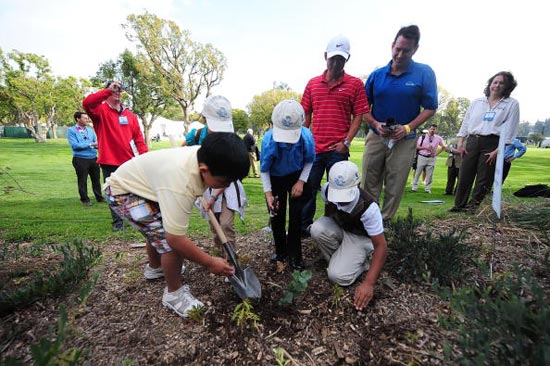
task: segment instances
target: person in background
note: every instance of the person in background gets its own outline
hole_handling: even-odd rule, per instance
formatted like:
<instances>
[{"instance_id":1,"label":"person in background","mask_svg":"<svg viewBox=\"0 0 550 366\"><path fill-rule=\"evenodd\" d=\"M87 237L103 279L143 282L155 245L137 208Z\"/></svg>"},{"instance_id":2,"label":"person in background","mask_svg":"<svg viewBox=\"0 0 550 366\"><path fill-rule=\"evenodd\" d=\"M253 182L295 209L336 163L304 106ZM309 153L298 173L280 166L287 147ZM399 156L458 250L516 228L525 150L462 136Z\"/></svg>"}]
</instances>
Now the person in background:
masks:
<instances>
[{"instance_id":1,"label":"person in background","mask_svg":"<svg viewBox=\"0 0 550 366\"><path fill-rule=\"evenodd\" d=\"M505 146L504 157L503 169L502 184L503 184L510 171L512 161L523 156L527 150L525 145L520 142L516 137L512 142L512 143Z\"/></svg>"},{"instance_id":2,"label":"person in background","mask_svg":"<svg viewBox=\"0 0 550 366\"><path fill-rule=\"evenodd\" d=\"M499 140L502 128L506 124L505 144L511 144L516 136L519 125L519 101L509 96L518 84L510 72L502 71L490 77L484 90L484 96L473 101L466 113L459 131L456 151L462 158L457 189L456 190L454 207L449 211L454 212L467 211L472 212L476 210L492 187L494 176Z\"/></svg>"},{"instance_id":3,"label":"person in background","mask_svg":"<svg viewBox=\"0 0 550 366\"><path fill-rule=\"evenodd\" d=\"M223 276L232 276L236 270L224 259L211 256L200 249L187 235L191 213L196 199L209 187L216 189L226 187L234 181L241 179L247 175L249 168L248 155L242 139L233 133L213 133L205 138L201 146L157 150L137 157L126 162L108 177L104 187L110 207L126 221L143 234L146 239L146 249L149 261L145 268L144 277L148 279L160 278L164 277L166 284L162 298L162 304L182 317L187 317L190 310L204 305L190 293L189 285L182 284L183 260L187 259L205 267L211 273ZM206 281L209 276L202 275Z\"/></svg>"},{"instance_id":4,"label":"person in background","mask_svg":"<svg viewBox=\"0 0 550 366\"><path fill-rule=\"evenodd\" d=\"M67 138L73 153L72 164L75 170L77 177L77 183L79 195L83 206L91 206L87 188L87 178L90 177L93 192L97 202L106 202L102 194L100 179L100 168L96 161L97 159L97 139L94 130L88 127L89 116L82 112L78 111L74 113L75 126L70 127L67 131Z\"/></svg>"},{"instance_id":5,"label":"person in background","mask_svg":"<svg viewBox=\"0 0 550 366\"><path fill-rule=\"evenodd\" d=\"M422 172L426 170L426 176L424 180L425 184L425 192L430 193L433 179L433 174L435 167L437 155L442 151L448 149L440 135L436 135L437 127L436 123L431 125L426 136L418 137L417 148L418 158L417 169L412 184L412 191L416 192L418 188L418 181ZM438 147L443 149L438 151Z\"/></svg>"},{"instance_id":6,"label":"person in background","mask_svg":"<svg viewBox=\"0 0 550 366\"><path fill-rule=\"evenodd\" d=\"M225 187L212 188L212 187L207 188L203 194L207 207L203 207L200 200L196 201L196 206L201 212L202 217L209 220L207 210L212 209L221 227L229 242L235 245L234 213L238 212L242 220L244 220L244 208L248 203L244 189L240 180L238 180ZM228 99L223 96L218 95L209 97L205 100L201 115L207 126L199 129L192 129L186 136L183 146L190 146L201 145L204 140L208 135L216 133L224 133L233 132L234 128L232 118L232 108ZM223 244L215 229L214 225L210 221L210 229L214 236L214 242L218 251L221 256L225 254L222 244Z\"/></svg>"},{"instance_id":7,"label":"person in background","mask_svg":"<svg viewBox=\"0 0 550 366\"><path fill-rule=\"evenodd\" d=\"M445 195L454 195L456 190L456 184L458 179L461 162L461 156L453 152L456 150L457 144L456 140L449 145L449 153L446 161L447 171L447 182L445 191Z\"/></svg>"},{"instance_id":8,"label":"person in background","mask_svg":"<svg viewBox=\"0 0 550 366\"><path fill-rule=\"evenodd\" d=\"M418 150L415 150L415 158L412 164L412 172L413 180L416 173L418 162ZM418 137L423 142L422 138L425 138L427 135L429 130L425 129L423 130L422 131L422 135ZM425 186L426 171L424 168L422 171L422 181Z\"/></svg>"},{"instance_id":9,"label":"person in background","mask_svg":"<svg viewBox=\"0 0 550 366\"><path fill-rule=\"evenodd\" d=\"M269 210L274 213L271 224L275 246L275 261L277 272L282 272L287 264L294 270L304 270L304 264L302 254L300 229L303 204L308 197L309 189L306 183L315 158L315 149L314 140L310 130L302 126L305 118L303 109L299 102L292 100L284 100L277 104L272 113L273 129L266 132L262 141L261 165L260 169L263 188ZM289 214L288 231L286 229L286 219L287 201Z\"/></svg>"},{"instance_id":10,"label":"person in background","mask_svg":"<svg viewBox=\"0 0 550 366\"><path fill-rule=\"evenodd\" d=\"M99 155L97 161L102 170L104 181L122 164L136 156L146 153L148 149L142 134L137 116L124 106L122 102L122 84L118 81L107 81L104 89L87 96L82 103L84 109L93 122L94 129L97 134ZM123 229L123 220L111 210L113 231L119 231Z\"/></svg>"},{"instance_id":11,"label":"person in background","mask_svg":"<svg viewBox=\"0 0 550 366\"><path fill-rule=\"evenodd\" d=\"M344 67L350 56L350 44L348 39L342 35L338 35L329 41L324 56L327 68L322 75L313 78L307 83L302 97L301 104L305 112L305 119L304 126L310 128L315 140L316 157L308 181L310 192L303 209L301 230L304 237L309 236L308 227L313 221L316 210L316 197L325 171L328 173L332 165L336 162L348 159L351 143L360 127L363 115L370 110L361 79L345 74Z\"/></svg>"},{"instance_id":12,"label":"person in background","mask_svg":"<svg viewBox=\"0 0 550 366\"><path fill-rule=\"evenodd\" d=\"M436 77L430 66L413 61L412 58L418 49L420 37L419 29L415 24L399 29L391 46L392 59L387 65L372 72L366 82L365 87L367 97L371 105L371 111L364 116L370 128L366 138L363 156L363 189L378 201L384 188L384 201L382 207L382 215L385 222L390 221L398 210L415 154L417 138L415 130L435 114L438 107L438 99Z\"/></svg>"},{"instance_id":13,"label":"person in background","mask_svg":"<svg viewBox=\"0 0 550 366\"><path fill-rule=\"evenodd\" d=\"M341 286L348 286L354 283L363 272L367 272L362 281L355 290L353 302L356 309L361 310L366 307L373 297L375 284L379 276L386 259L388 250L387 244L384 234L382 216L378 205L368 193L358 187L360 181L358 167L351 161L342 161L334 164L329 173L328 181L321 190L322 197L325 202L325 214L313 223L310 231L312 239L317 243L322 254L329 263L327 271L329 280Z\"/></svg>"},{"instance_id":14,"label":"person in background","mask_svg":"<svg viewBox=\"0 0 550 366\"><path fill-rule=\"evenodd\" d=\"M259 159L258 154L258 150L255 139L253 135L253 129L248 129L246 134L243 139L246 146L249 154L250 164L253 171L253 175L256 179L259 177L257 162Z\"/></svg>"}]
</instances>

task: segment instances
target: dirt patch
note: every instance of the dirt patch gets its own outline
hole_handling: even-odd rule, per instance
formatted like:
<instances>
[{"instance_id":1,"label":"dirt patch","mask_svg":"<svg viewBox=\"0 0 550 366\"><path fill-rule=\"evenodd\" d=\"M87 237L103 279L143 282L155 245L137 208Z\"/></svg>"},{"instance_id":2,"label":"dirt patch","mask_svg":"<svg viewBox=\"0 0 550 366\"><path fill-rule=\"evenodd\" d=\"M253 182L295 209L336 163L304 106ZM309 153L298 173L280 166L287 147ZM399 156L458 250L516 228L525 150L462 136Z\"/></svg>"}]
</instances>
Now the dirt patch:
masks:
<instances>
[{"instance_id":1,"label":"dirt patch","mask_svg":"<svg viewBox=\"0 0 550 366\"><path fill-rule=\"evenodd\" d=\"M104 262L93 270L100 272L100 277L85 305L79 305L75 295L44 300L29 307L0 318L0 349L3 356L12 355L30 362L29 345L35 343L55 327L60 303L68 304L72 333L65 345L87 351L86 360L88 365L276 365L274 348L282 348L289 365L444 365L443 345L453 334L442 330L437 324L437 315L448 311L447 306L425 283L401 283L384 271L377 285L374 301L362 313L353 309L352 301L355 285L345 289L340 302L336 304L332 285L327 280L325 263L311 240L303 240L306 266L314 273L306 292L294 307L282 307L277 304L291 278L290 272L275 273L269 259L272 253L271 241L260 231L237 239L239 253L249 256L251 265L262 283L262 299L252 304L260 319L257 325L238 326L230 319L235 307L240 301L229 284L192 263L188 263L184 279L194 295L208 306L201 321L182 319L161 305L161 296L165 285L163 280L147 281L141 276L146 257L144 248L131 248L119 241L103 246ZM482 262L492 263L494 273L508 271L515 262L537 271L537 255L542 253L540 242L535 233L512 226L496 226L481 217L458 215L432 223L429 229L435 231L456 227L468 227L468 240L482 248ZM40 267L52 259L37 257L6 265L20 265L27 270ZM209 249L212 241L204 239L197 241L201 247ZM548 284L548 276L541 281Z\"/></svg>"}]
</instances>

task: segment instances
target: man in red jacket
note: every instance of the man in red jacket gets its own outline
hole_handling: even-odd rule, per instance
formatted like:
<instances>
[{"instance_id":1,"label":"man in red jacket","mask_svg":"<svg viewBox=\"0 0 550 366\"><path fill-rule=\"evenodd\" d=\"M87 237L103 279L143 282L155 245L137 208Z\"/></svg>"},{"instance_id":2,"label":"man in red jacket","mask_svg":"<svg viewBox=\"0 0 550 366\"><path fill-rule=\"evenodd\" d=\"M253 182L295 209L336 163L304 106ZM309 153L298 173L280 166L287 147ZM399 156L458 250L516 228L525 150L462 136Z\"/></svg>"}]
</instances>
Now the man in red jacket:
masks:
<instances>
[{"instance_id":1,"label":"man in red jacket","mask_svg":"<svg viewBox=\"0 0 550 366\"><path fill-rule=\"evenodd\" d=\"M83 101L83 107L93 122L93 126L98 139L98 148L99 156L97 160L101 167L104 180L108 177L121 165L132 158L148 151L138 121L137 116L124 106L121 99L122 93L122 84L118 81L108 81L104 89L89 95ZM113 222L113 232L122 230L123 221L111 210Z\"/></svg>"}]
</instances>

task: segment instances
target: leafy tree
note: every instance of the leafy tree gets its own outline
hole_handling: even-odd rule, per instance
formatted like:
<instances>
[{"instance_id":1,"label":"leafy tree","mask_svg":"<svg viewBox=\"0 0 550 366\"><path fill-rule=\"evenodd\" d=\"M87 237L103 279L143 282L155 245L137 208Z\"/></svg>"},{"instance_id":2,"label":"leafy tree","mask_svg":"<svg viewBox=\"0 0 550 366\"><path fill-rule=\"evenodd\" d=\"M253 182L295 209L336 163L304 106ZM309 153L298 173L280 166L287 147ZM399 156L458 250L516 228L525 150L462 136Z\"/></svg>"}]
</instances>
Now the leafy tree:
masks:
<instances>
[{"instance_id":1,"label":"leafy tree","mask_svg":"<svg viewBox=\"0 0 550 366\"><path fill-rule=\"evenodd\" d=\"M222 52L215 48L210 44L203 44L193 41L190 37L190 32L186 30L181 30L175 22L163 19L147 12L141 15L131 15L127 17L128 24L124 25L127 30L126 36L131 41L138 42L138 55L143 54L147 56L160 80L159 87L163 90L163 94L169 95L181 106L183 117L187 129L189 112L193 107L196 99L201 95L209 96L212 88L221 82L226 66L226 59Z\"/></svg>"},{"instance_id":2,"label":"leafy tree","mask_svg":"<svg viewBox=\"0 0 550 366\"><path fill-rule=\"evenodd\" d=\"M125 102L140 119L142 124L146 142L151 148L151 129L156 119L167 111L167 105L176 105L171 97L165 93L164 89L160 86L161 82L159 73L157 73L150 60L143 54L134 55L129 50L125 50L116 61L110 60L101 64L93 80L95 85L103 87L106 80L120 80L125 87L126 97Z\"/></svg>"},{"instance_id":3,"label":"leafy tree","mask_svg":"<svg viewBox=\"0 0 550 366\"><path fill-rule=\"evenodd\" d=\"M249 125L257 132L259 132L268 129L271 123L271 115L274 108L281 100L292 99L300 101L301 95L291 90L272 89L262 93L262 94L254 96L252 102L247 106L249 111L250 119Z\"/></svg>"},{"instance_id":4,"label":"leafy tree","mask_svg":"<svg viewBox=\"0 0 550 366\"><path fill-rule=\"evenodd\" d=\"M455 136L460 128L464 116L471 102L466 98L461 98L463 97L456 98L443 88L439 88L439 103L438 110L433 118L433 123L438 124L438 134L445 136Z\"/></svg>"},{"instance_id":5,"label":"leafy tree","mask_svg":"<svg viewBox=\"0 0 550 366\"><path fill-rule=\"evenodd\" d=\"M528 137L536 146L540 147L541 143L545 138L541 133L530 133Z\"/></svg>"},{"instance_id":6,"label":"leafy tree","mask_svg":"<svg viewBox=\"0 0 550 366\"><path fill-rule=\"evenodd\" d=\"M70 115L79 108L87 82L71 77L66 79L52 76L48 61L42 56L30 53L24 53L14 50L8 54L7 59L2 57L2 70L1 74L3 79L2 97L8 104L8 110L17 112L17 119L21 121L37 142L45 142L47 130L51 128L55 139L55 126L59 123L72 123ZM46 128L40 128L40 124L45 124Z\"/></svg>"},{"instance_id":7,"label":"leafy tree","mask_svg":"<svg viewBox=\"0 0 550 366\"><path fill-rule=\"evenodd\" d=\"M248 128L249 122L249 117L245 110L238 109L233 109L232 112L232 118L235 131L235 132L239 132L244 133L247 128Z\"/></svg>"},{"instance_id":8,"label":"leafy tree","mask_svg":"<svg viewBox=\"0 0 550 366\"><path fill-rule=\"evenodd\" d=\"M518 127L518 131L517 136L521 136L521 137L529 135L531 131L531 127L529 123L530 122L523 121L525 122L521 122Z\"/></svg>"}]
</instances>

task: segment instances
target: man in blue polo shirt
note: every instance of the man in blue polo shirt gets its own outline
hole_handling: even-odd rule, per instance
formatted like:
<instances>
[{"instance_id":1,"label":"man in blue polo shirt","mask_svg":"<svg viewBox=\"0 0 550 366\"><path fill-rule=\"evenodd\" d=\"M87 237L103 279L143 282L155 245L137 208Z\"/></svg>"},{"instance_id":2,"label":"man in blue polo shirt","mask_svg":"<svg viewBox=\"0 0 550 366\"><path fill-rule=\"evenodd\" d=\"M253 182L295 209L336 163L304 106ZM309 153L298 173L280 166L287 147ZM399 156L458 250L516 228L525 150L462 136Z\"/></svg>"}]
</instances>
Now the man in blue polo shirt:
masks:
<instances>
[{"instance_id":1,"label":"man in blue polo shirt","mask_svg":"<svg viewBox=\"0 0 550 366\"><path fill-rule=\"evenodd\" d=\"M412 58L419 46L420 33L416 24L400 28L392 45L392 60L384 67L378 69L371 73L365 85L366 94L371 107L370 111L363 116L370 128L366 139L363 160L363 189L378 201L384 186L384 200L382 208L382 215L385 222L390 221L398 209L415 154L416 140L415 129L434 115L438 106L436 77L432 69L427 65L414 62Z\"/></svg>"}]
</instances>

